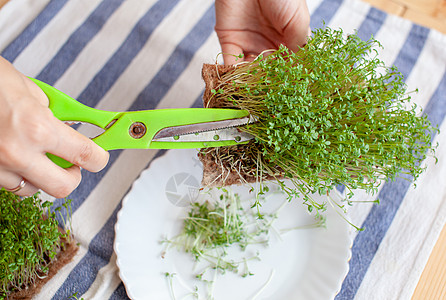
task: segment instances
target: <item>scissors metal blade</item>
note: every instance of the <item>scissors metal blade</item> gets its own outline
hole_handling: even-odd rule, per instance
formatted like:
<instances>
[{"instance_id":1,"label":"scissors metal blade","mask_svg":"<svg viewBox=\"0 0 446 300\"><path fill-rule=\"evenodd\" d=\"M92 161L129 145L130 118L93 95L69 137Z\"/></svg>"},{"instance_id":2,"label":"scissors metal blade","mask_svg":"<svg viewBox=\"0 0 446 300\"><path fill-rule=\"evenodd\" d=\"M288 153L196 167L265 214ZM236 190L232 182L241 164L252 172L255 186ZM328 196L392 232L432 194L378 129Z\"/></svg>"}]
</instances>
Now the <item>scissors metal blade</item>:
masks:
<instances>
[{"instance_id":1,"label":"scissors metal blade","mask_svg":"<svg viewBox=\"0 0 446 300\"><path fill-rule=\"evenodd\" d=\"M249 122L249 111L236 109L200 108L157 109L153 110L120 112L99 110L85 105L47 84L36 79L30 78L38 85L47 96L49 101L49 108L55 117L62 121L69 121L88 123L94 125L103 130L102 133L91 139L98 145L106 150L125 149L185 149L211 147L231 146L251 138L236 128ZM46 154L58 165L65 168L70 167L72 163L52 154ZM158 139L169 139L167 142ZM224 129L234 128L228 131Z\"/></svg>"},{"instance_id":2,"label":"scissors metal blade","mask_svg":"<svg viewBox=\"0 0 446 300\"><path fill-rule=\"evenodd\" d=\"M192 124L170 127L165 128L161 130L154 136L153 141L175 141L179 142L183 141L205 141L228 140L233 140L240 141L241 137L244 142L254 137L236 128L256 121L253 117L249 116L247 117L218 121Z\"/></svg>"},{"instance_id":3,"label":"scissors metal blade","mask_svg":"<svg viewBox=\"0 0 446 300\"><path fill-rule=\"evenodd\" d=\"M227 141L246 142L253 138L252 135L242 131L239 127L256 121L252 116L246 117L212 122L208 122L193 124L171 127L165 128L159 131L154 137L152 141L157 142L204 142Z\"/></svg>"}]
</instances>

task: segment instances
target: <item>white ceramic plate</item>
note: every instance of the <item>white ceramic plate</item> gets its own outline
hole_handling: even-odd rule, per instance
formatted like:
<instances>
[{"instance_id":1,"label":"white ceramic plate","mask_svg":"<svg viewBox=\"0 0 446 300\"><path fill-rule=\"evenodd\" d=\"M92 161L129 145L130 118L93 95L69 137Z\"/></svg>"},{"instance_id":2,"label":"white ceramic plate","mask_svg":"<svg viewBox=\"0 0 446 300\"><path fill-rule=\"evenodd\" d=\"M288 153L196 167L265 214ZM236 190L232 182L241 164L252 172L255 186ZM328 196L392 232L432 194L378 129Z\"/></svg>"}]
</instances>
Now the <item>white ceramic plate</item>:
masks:
<instances>
[{"instance_id":1,"label":"white ceramic plate","mask_svg":"<svg viewBox=\"0 0 446 300\"><path fill-rule=\"evenodd\" d=\"M190 201L202 196L198 191L202 173L202 167L196 156L196 150L172 150L155 160L151 164L140 176L124 199L115 229L116 233L114 248L116 253L120 276L126 288L128 296L133 299L172 299L170 287L164 273L175 273L172 285L176 299L183 299L197 284L192 257L170 249L164 259L161 257L164 247L160 242L165 237L171 238L178 234L182 223L181 219L188 213L187 205ZM250 262L250 269L255 275L243 278L230 272L216 278L213 294L216 300L232 299L237 300L251 299L261 291L256 299L295 299L316 300L333 299L339 290L348 270L348 263L351 253L351 239L349 235L350 225L333 211L328 210L326 228L302 229L290 231L282 236L272 235L269 246L259 248L261 261ZM279 230L314 223L314 219L309 215L299 198L285 204L274 226ZM268 197L263 209L273 211L285 202L284 196L278 193L274 193ZM246 200L251 197L247 187L234 187L233 190Z\"/></svg>"}]
</instances>

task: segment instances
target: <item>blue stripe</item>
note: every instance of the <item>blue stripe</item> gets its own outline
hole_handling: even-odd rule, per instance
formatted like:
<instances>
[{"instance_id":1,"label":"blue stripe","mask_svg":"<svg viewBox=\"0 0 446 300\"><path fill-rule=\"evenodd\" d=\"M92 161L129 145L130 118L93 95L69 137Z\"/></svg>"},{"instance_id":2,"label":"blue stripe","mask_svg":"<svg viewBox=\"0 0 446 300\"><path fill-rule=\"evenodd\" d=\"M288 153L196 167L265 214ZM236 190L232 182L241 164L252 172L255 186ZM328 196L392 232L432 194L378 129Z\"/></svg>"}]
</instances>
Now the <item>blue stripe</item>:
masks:
<instances>
[{"instance_id":1,"label":"blue stripe","mask_svg":"<svg viewBox=\"0 0 446 300\"><path fill-rule=\"evenodd\" d=\"M437 89L426 107L425 106L424 112L428 117L428 118L434 126L437 125L440 127L443 121L446 114L446 97L445 99L446 91L446 70L442 79Z\"/></svg>"},{"instance_id":2,"label":"blue stripe","mask_svg":"<svg viewBox=\"0 0 446 300\"><path fill-rule=\"evenodd\" d=\"M429 29L415 24L413 24L408 36L394 64L402 74L405 79L408 78L424 46L429 33Z\"/></svg>"},{"instance_id":3,"label":"blue stripe","mask_svg":"<svg viewBox=\"0 0 446 300\"><path fill-rule=\"evenodd\" d=\"M398 177L394 182L386 182L378 197L380 200L380 205L374 205L363 224L364 232L360 232L355 239L352 249L352 257L350 261L350 270L342 286L341 292L337 295L336 300L345 299L353 299L369 267L371 262L387 231L407 191L411 184L411 182Z\"/></svg>"},{"instance_id":4,"label":"blue stripe","mask_svg":"<svg viewBox=\"0 0 446 300\"><path fill-rule=\"evenodd\" d=\"M13 62L20 54L34 39L38 34L53 18L62 8L69 0L54 0L48 3L48 4L39 14L24 30L20 35L3 50L1 54L3 57L11 62Z\"/></svg>"},{"instance_id":5,"label":"blue stripe","mask_svg":"<svg viewBox=\"0 0 446 300\"><path fill-rule=\"evenodd\" d=\"M213 23L215 18L213 5L203 16L201 20L197 23L191 31L179 44L173 52L171 56L162 68L158 72L153 79L143 90L138 96L136 101L131 106L129 110L154 109L169 90L175 81L189 64L195 52L207 39L213 31L213 27L208 25ZM121 153L121 150L115 150L110 152L110 157L108 165L101 172L95 173L91 173L82 169L83 180L77 189L73 191L69 198L77 200L72 203L73 213L79 207L98 183L105 175ZM63 202L62 198L55 201L55 207L61 206Z\"/></svg>"},{"instance_id":6,"label":"blue stripe","mask_svg":"<svg viewBox=\"0 0 446 300\"><path fill-rule=\"evenodd\" d=\"M69 67L91 39L98 33L108 19L119 7L123 2L123 0L104 0L90 15L81 26L80 26L74 31L66 42L48 64L43 69L37 77L38 79L51 85L53 85L63 74Z\"/></svg>"},{"instance_id":7,"label":"blue stripe","mask_svg":"<svg viewBox=\"0 0 446 300\"><path fill-rule=\"evenodd\" d=\"M364 22L363 22L358 30L358 37L359 37L363 40L368 40L379 31L387 16L388 15L384 12L379 10L372 7L371 7L368 13Z\"/></svg>"},{"instance_id":8,"label":"blue stripe","mask_svg":"<svg viewBox=\"0 0 446 300\"><path fill-rule=\"evenodd\" d=\"M169 1L163 0L156 2L138 22L134 27L124 42L95 77L81 94L78 99L85 98L85 103L90 106L94 106L111 87L128 65L141 49L154 30L161 21L173 8L178 0ZM82 169L82 182L77 189L70 194L69 198L76 200L72 202L73 213L81 205L98 183L105 175L122 152L121 150L115 150L110 152L109 164L101 172L95 173L91 173ZM59 207L63 204L63 199L57 199L55 203L54 207ZM110 72L117 72L115 74ZM127 99L130 101L134 99Z\"/></svg>"},{"instance_id":9,"label":"blue stripe","mask_svg":"<svg viewBox=\"0 0 446 300\"><path fill-rule=\"evenodd\" d=\"M381 201L379 205L374 205L362 225L365 229L365 231L358 233L353 244L352 251L352 257L349 263L350 270L343 283L341 291L336 298L337 300L344 299L353 299L374 257L396 214L408 190L411 185L410 181L403 178L398 178L394 181L385 183L378 196ZM415 24L410 33L395 62L398 67L403 69L405 79L410 74L414 66L427 38L429 31L416 25ZM430 117L431 112L437 124L443 121L445 114L444 101L441 97L445 91L444 83L446 79L444 78L433 96L430 100L425 113Z\"/></svg>"},{"instance_id":10,"label":"blue stripe","mask_svg":"<svg viewBox=\"0 0 446 300\"><path fill-rule=\"evenodd\" d=\"M169 90L175 81L189 64L195 52L207 39L213 31L213 27L208 24L213 24L215 19L214 8L212 5L208 10L185 38L178 45L166 63L158 72L153 79L138 96L136 101L131 106L129 110L154 109ZM101 172L95 173L91 173L82 169L82 182L77 189L73 191L69 198L77 200L72 202L72 209L74 213L99 182L105 175L121 153L121 150L115 150L110 152L109 164ZM193 106L202 107L201 95L194 103ZM54 207L59 207L63 204L63 199L57 199L55 203Z\"/></svg>"},{"instance_id":11,"label":"blue stripe","mask_svg":"<svg viewBox=\"0 0 446 300\"><path fill-rule=\"evenodd\" d=\"M378 205L374 205L363 224L365 231L359 233L355 239L352 249L352 257L350 261L350 270L344 282L340 293L336 298L337 300L344 299L353 299L380 245L398 210L400 205L412 183L401 178L397 178L394 182L386 183L380 192L378 197L382 202ZM444 119L446 114L446 107L444 97L446 90L446 71L441 82L426 108L424 112L433 124L440 126Z\"/></svg>"},{"instance_id":12,"label":"blue stripe","mask_svg":"<svg viewBox=\"0 0 446 300\"><path fill-rule=\"evenodd\" d=\"M197 98L194 102L191 107L196 108L202 108L203 106L203 101L204 89L200 94L199 98L198 96Z\"/></svg>"},{"instance_id":13,"label":"blue stripe","mask_svg":"<svg viewBox=\"0 0 446 300\"><path fill-rule=\"evenodd\" d=\"M114 225L117 219L117 214L121 208L121 203L115 209L112 214L98 234L90 241L88 252L70 273L65 281L55 294L52 299L56 300L63 299L68 299L76 292L80 295L85 293L94 281L99 270L108 263L113 252L114 232Z\"/></svg>"},{"instance_id":14,"label":"blue stripe","mask_svg":"<svg viewBox=\"0 0 446 300\"><path fill-rule=\"evenodd\" d=\"M117 214L120 210L122 206L122 202L120 202L115 209L105 224L94 238L90 241L89 248L87 253L70 273L65 281L53 297L53 299L67 299L76 292L80 295L84 294L90 287L96 278L97 274L101 268L108 264L113 253L113 245L115 237L114 225L116 224L117 218ZM147 169L155 159L167 153L167 150L160 150L147 165ZM127 194L131 188L130 186L126 193ZM75 286L71 283L76 282Z\"/></svg>"},{"instance_id":15,"label":"blue stripe","mask_svg":"<svg viewBox=\"0 0 446 300\"><path fill-rule=\"evenodd\" d=\"M167 14L171 11L179 0L159 0L138 22L120 47L102 69L97 74L78 98L85 104L93 107L106 93L113 85L120 76L143 47L155 29Z\"/></svg>"},{"instance_id":16,"label":"blue stripe","mask_svg":"<svg viewBox=\"0 0 446 300\"><path fill-rule=\"evenodd\" d=\"M310 23L310 27L313 29L324 27L324 22L327 26L328 25L333 17L336 13L343 2L343 0L325 0L320 3L320 4L316 9L311 16Z\"/></svg>"},{"instance_id":17,"label":"blue stripe","mask_svg":"<svg viewBox=\"0 0 446 300\"><path fill-rule=\"evenodd\" d=\"M121 282L117 289L115 290L109 299L110 300L125 300L130 299L127 295L124 284Z\"/></svg>"},{"instance_id":18,"label":"blue stripe","mask_svg":"<svg viewBox=\"0 0 446 300\"><path fill-rule=\"evenodd\" d=\"M173 52L171 56L157 74L138 96L136 100L131 107L130 110L134 110L151 109L155 108L155 104L159 102L165 95L171 86L173 81L176 81L189 64L194 54L208 38L213 31L213 27L208 25L213 23L215 19L215 10L213 6L211 6L191 31L178 45ZM181 105L181 99L178 99L178 105Z\"/></svg>"},{"instance_id":19,"label":"blue stripe","mask_svg":"<svg viewBox=\"0 0 446 300\"><path fill-rule=\"evenodd\" d=\"M336 184L336 189L339 193L344 194L345 189L345 185L341 184L337 185Z\"/></svg>"},{"instance_id":20,"label":"blue stripe","mask_svg":"<svg viewBox=\"0 0 446 300\"><path fill-rule=\"evenodd\" d=\"M149 84L137 99L146 99L151 106L159 102L175 82L175 81L189 64L195 52L208 38L213 31L213 25L215 21L214 9L213 5L197 23L191 31L180 43L167 62L154 78L160 78L164 77L166 81L157 81L161 84L162 90L158 90L158 85ZM99 270L109 262L110 257L113 252L113 244L114 234L113 225L116 221L116 214L119 210L122 204L119 204L105 226L100 231L90 243L89 251L71 272L67 279L52 299L64 299L71 296L75 292L81 294L85 293L94 281ZM83 178L83 183L69 198L76 200L72 203L74 212L90 193L111 166L113 162L111 162L105 171L95 174L86 172L84 175L89 178ZM113 156L112 160L115 161L119 155L117 155L118 151L112 151L110 156ZM158 151L157 157L166 152L164 151ZM152 97L144 97L146 92ZM137 102L140 105L146 106L147 104ZM73 287L73 282L78 284ZM57 206L60 205L60 199Z\"/></svg>"},{"instance_id":21,"label":"blue stripe","mask_svg":"<svg viewBox=\"0 0 446 300\"><path fill-rule=\"evenodd\" d=\"M113 150L115 151L110 151L110 155L108 164L104 169L97 173L92 173L85 170L84 169L81 171L82 175L82 181L80 185L67 197L73 200L71 206L73 213L78 209L98 183L103 178L114 163L118 158L122 152L122 150ZM56 199L54 202L54 208L61 207L64 202L64 199ZM65 210L62 206L62 213L65 214Z\"/></svg>"},{"instance_id":22,"label":"blue stripe","mask_svg":"<svg viewBox=\"0 0 446 300\"><path fill-rule=\"evenodd\" d=\"M130 108L132 110L147 109L151 109L155 108L187 66L198 48L204 43L213 31L212 25L215 19L214 8L212 5L191 31L179 44L163 67L158 72L150 83L144 88ZM100 172L96 173L91 173L82 169L83 180L77 189L73 191L69 198L75 200L72 204L73 213L80 206L99 182L105 175L122 152L121 150L110 151L110 156L108 165ZM64 199L57 199L55 203L54 207L58 207L62 205Z\"/></svg>"}]
</instances>

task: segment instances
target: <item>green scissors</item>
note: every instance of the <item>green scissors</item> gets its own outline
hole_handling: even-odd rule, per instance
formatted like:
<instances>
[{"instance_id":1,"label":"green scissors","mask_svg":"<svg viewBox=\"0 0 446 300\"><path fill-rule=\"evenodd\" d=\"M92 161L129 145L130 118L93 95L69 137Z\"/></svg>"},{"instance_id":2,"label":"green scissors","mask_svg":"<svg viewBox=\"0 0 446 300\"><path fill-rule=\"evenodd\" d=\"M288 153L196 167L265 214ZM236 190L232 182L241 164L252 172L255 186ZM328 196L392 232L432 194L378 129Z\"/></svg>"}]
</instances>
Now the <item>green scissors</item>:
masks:
<instances>
[{"instance_id":1,"label":"green scissors","mask_svg":"<svg viewBox=\"0 0 446 300\"><path fill-rule=\"evenodd\" d=\"M140 111L116 112L100 110L89 107L79 102L51 86L34 78L29 78L42 89L49 99L49 108L60 121L89 123L104 129L104 132L92 139L97 144L106 150L123 149L176 149L199 148L229 146L248 142L253 136L236 128L254 121L246 110L228 109L194 108L172 109L161 109ZM48 157L59 166L65 168L72 166L72 163L47 152Z\"/></svg>"}]
</instances>

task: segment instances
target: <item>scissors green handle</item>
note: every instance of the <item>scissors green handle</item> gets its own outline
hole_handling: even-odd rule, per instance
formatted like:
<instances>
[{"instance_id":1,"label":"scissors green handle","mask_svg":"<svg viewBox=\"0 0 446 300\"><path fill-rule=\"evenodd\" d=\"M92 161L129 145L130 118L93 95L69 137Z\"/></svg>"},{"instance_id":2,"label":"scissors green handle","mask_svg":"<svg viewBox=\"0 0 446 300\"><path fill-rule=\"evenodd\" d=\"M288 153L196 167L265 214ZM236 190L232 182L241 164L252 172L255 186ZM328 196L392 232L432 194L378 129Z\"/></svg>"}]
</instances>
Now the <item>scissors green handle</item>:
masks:
<instances>
[{"instance_id":1,"label":"scissors green handle","mask_svg":"<svg viewBox=\"0 0 446 300\"><path fill-rule=\"evenodd\" d=\"M195 141L176 142L168 141L152 141L155 135L162 129L193 124L221 121L246 117L250 114L246 111L231 109L190 108L176 109L161 109L141 111L117 112L100 110L89 107L79 102L53 87L34 78L29 78L42 89L49 99L49 108L60 121L89 123L104 129L103 133L92 139L97 144L106 150L123 149L177 149L215 147L234 145L239 143L233 140ZM48 152L47 156L55 163L65 169L73 164Z\"/></svg>"}]
</instances>

